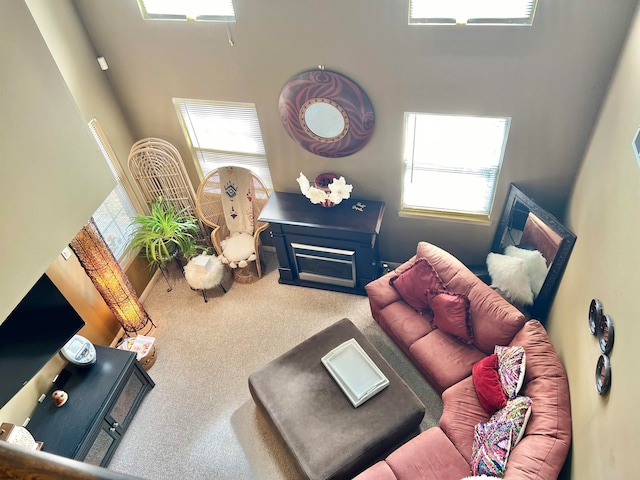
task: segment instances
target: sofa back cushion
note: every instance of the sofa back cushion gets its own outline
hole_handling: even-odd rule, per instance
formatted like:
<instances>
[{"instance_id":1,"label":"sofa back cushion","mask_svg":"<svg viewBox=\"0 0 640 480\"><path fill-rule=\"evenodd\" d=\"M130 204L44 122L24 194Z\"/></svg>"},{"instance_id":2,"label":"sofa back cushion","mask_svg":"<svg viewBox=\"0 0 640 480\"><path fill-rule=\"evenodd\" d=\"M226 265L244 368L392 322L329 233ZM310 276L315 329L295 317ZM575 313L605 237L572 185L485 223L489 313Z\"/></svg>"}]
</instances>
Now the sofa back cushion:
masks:
<instances>
[{"instance_id":1,"label":"sofa back cushion","mask_svg":"<svg viewBox=\"0 0 640 480\"><path fill-rule=\"evenodd\" d=\"M512 345L524 347L527 357L527 362L524 383L520 394L530 397L532 402L531 414L522 439L512 451L509 460L506 477L511 473L513 479L531 475L537 478L557 478L567 456L571 442L571 405L568 378L562 363L541 323L531 319L513 339Z\"/></svg>"},{"instance_id":2,"label":"sofa back cushion","mask_svg":"<svg viewBox=\"0 0 640 480\"><path fill-rule=\"evenodd\" d=\"M493 354L495 345L508 345L516 333L521 329L525 322L523 313L483 282L458 259L446 251L432 244L425 242L419 242L416 253L416 258L426 258L436 271L448 290L466 295L470 303L470 315L474 339L473 344L486 354Z\"/></svg>"}]
</instances>

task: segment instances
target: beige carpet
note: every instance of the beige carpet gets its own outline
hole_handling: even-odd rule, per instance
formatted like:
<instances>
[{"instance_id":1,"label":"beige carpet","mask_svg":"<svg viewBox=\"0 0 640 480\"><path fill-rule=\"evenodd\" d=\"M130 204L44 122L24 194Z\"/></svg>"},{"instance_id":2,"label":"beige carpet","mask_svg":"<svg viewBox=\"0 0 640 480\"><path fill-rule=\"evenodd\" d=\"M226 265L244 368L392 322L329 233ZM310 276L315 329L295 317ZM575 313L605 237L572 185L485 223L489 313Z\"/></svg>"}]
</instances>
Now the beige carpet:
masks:
<instances>
[{"instance_id":1,"label":"beige carpet","mask_svg":"<svg viewBox=\"0 0 640 480\"><path fill-rule=\"evenodd\" d=\"M275 253L266 251L266 275L254 284L227 283L228 293L218 289L209 290L209 303L204 303L201 293L190 289L177 267L172 266L169 278L174 290L168 293L165 281L160 277L150 290L143 303L156 325L157 361L148 372L157 386L148 394L108 467L117 472L148 479L297 479L298 475L279 439L271 430L251 399L247 383L249 374L317 332L344 317L351 319L424 402L428 410L420 429L436 425L442 410L441 401L397 347L393 344L371 318L367 297L279 284Z\"/></svg>"}]
</instances>

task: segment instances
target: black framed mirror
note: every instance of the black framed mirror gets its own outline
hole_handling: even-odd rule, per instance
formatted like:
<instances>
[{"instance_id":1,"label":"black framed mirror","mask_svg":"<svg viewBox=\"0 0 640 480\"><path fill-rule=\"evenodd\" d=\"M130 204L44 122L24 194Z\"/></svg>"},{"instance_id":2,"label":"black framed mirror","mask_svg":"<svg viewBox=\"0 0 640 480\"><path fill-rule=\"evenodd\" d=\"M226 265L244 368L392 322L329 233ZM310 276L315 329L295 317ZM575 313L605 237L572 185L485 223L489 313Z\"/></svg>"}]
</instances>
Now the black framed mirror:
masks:
<instances>
[{"instance_id":1,"label":"black framed mirror","mask_svg":"<svg viewBox=\"0 0 640 480\"><path fill-rule=\"evenodd\" d=\"M547 262L547 273L539 293L530 307L529 313L532 318L545 322L554 297L577 237L554 216L542 207L515 185L511 183L505 206L491 248L491 252L502 254L507 246L514 245L539 250Z\"/></svg>"}]
</instances>

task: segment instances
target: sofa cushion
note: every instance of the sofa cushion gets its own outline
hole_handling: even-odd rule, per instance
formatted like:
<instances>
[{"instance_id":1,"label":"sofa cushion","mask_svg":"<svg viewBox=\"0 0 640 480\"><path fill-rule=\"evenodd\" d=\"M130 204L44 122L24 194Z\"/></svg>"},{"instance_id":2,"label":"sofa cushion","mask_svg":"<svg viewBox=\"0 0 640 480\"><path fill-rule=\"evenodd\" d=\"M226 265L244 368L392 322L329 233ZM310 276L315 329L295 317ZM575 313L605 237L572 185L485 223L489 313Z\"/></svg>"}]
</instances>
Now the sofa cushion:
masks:
<instances>
[{"instance_id":1,"label":"sofa cushion","mask_svg":"<svg viewBox=\"0 0 640 480\"><path fill-rule=\"evenodd\" d=\"M410 354L414 363L423 375L435 390L441 393L447 388L465 378L470 376L474 364L486 355L474 346L462 343L454 337L437 329L416 341L410 348Z\"/></svg>"},{"instance_id":2,"label":"sofa cushion","mask_svg":"<svg viewBox=\"0 0 640 480\"><path fill-rule=\"evenodd\" d=\"M501 290L508 299L515 304L520 305L532 305L534 298L530 285L529 279L525 263L522 259L515 257L494 253L488 253L486 260L489 274L491 278L491 285Z\"/></svg>"},{"instance_id":3,"label":"sofa cushion","mask_svg":"<svg viewBox=\"0 0 640 480\"><path fill-rule=\"evenodd\" d=\"M393 452L385 459L398 480L435 479L459 479L471 474L469 463L463 458L439 427L433 427L421 433Z\"/></svg>"},{"instance_id":4,"label":"sofa cushion","mask_svg":"<svg viewBox=\"0 0 640 480\"><path fill-rule=\"evenodd\" d=\"M439 426L463 456L470 464L475 424L481 422L487 422L490 417L480 404L473 384L472 377L467 377L444 391L442 395L443 411L439 422Z\"/></svg>"},{"instance_id":5,"label":"sofa cushion","mask_svg":"<svg viewBox=\"0 0 640 480\"><path fill-rule=\"evenodd\" d=\"M391 277L389 283L395 288L406 303L419 312L423 312L429 310L429 305L427 299L427 292L432 289L441 289L445 286L437 273L426 258L417 258L411 265L399 274Z\"/></svg>"},{"instance_id":6,"label":"sofa cushion","mask_svg":"<svg viewBox=\"0 0 640 480\"><path fill-rule=\"evenodd\" d=\"M469 301L466 295L441 289L437 290L431 289L427 293L429 307L433 314L432 321L432 325L444 332L454 336L463 342L469 344L473 343L473 332L469 315Z\"/></svg>"},{"instance_id":7,"label":"sofa cushion","mask_svg":"<svg viewBox=\"0 0 640 480\"><path fill-rule=\"evenodd\" d=\"M524 382L520 394L530 397L532 401L531 414L523 438L513 450L509 458L508 471L517 476L519 471L522 477L556 478L561 470L567 456L571 440L571 406L568 381L566 372L544 328L538 320L530 320L513 339L512 344L522 346L527 354L527 364Z\"/></svg>"},{"instance_id":8,"label":"sofa cushion","mask_svg":"<svg viewBox=\"0 0 640 480\"><path fill-rule=\"evenodd\" d=\"M388 464L384 461L379 461L355 477L353 480L397 480L397 478L393 472Z\"/></svg>"},{"instance_id":9,"label":"sofa cushion","mask_svg":"<svg viewBox=\"0 0 640 480\"><path fill-rule=\"evenodd\" d=\"M498 371L498 356L494 353L477 362L473 367L472 372L472 376L475 389L479 401L486 412L490 415L507 405L507 398L503 390Z\"/></svg>"},{"instance_id":10,"label":"sofa cushion","mask_svg":"<svg viewBox=\"0 0 640 480\"><path fill-rule=\"evenodd\" d=\"M441 248L426 242L419 242L416 252L416 258L427 258L444 283L447 290L467 295L470 302L470 315L474 338L474 345L488 355L493 353L495 345L508 345L515 334L521 329L525 322L523 313L483 282L461 262L455 257ZM467 376L472 371L470 367Z\"/></svg>"},{"instance_id":11,"label":"sofa cushion","mask_svg":"<svg viewBox=\"0 0 640 480\"><path fill-rule=\"evenodd\" d=\"M504 475L506 468L508 457L511 450L513 433L513 426L511 421L502 421L500 422L494 422L478 423L474 429L474 439L472 451L472 458L471 467L474 475Z\"/></svg>"},{"instance_id":12,"label":"sofa cushion","mask_svg":"<svg viewBox=\"0 0 640 480\"><path fill-rule=\"evenodd\" d=\"M495 350L498 361L498 374L502 387L507 398L512 399L519 393L523 383L526 370L526 354L524 350L521 346L510 346L508 347L496 345Z\"/></svg>"},{"instance_id":13,"label":"sofa cushion","mask_svg":"<svg viewBox=\"0 0 640 480\"><path fill-rule=\"evenodd\" d=\"M409 347L416 341L429 333L433 330L430 313L420 314L404 302L399 301L391 304L379 311L376 320L387 334L393 339L395 343L407 353L409 352Z\"/></svg>"},{"instance_id":14,"label":"sofa cushion","mask_svg":"<svg viewBox=\"0 0 640 480\"><path fill-rule=\"evenodd\" d=\"M548 272L547 263L540 251L521 248L513 245L510 245L505 248L505 255L521 259L525 265L530 287L535 298L539 293L546 278Z\"/></svg>"}]
</instances>

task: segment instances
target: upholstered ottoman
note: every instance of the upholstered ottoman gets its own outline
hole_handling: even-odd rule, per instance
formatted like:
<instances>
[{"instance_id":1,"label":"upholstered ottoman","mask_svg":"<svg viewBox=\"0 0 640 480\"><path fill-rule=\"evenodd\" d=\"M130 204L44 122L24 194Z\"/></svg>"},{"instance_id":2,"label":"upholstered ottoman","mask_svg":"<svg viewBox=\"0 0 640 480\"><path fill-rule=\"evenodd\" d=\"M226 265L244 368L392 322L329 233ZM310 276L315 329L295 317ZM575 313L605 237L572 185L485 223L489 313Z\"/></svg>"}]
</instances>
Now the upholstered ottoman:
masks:
<instances>
[{"instance_id":1,"label":"upholstered ottoman","mask_svg":"<svg viewBox=\"0 0 640 480\"><path fill-rule=\"evenodd\" d=\"M285 442L302 472L307 478L314 480L351 478L381 458L387 453L418 432L418 427L424 415L425 407L417 397L350 320L342 319L250 375L249 388L253 398ZM389 381L389 386L356 408L352 404L322 363L321 358L337 346L353 337Z\"/></svg>"}]
</instances>

